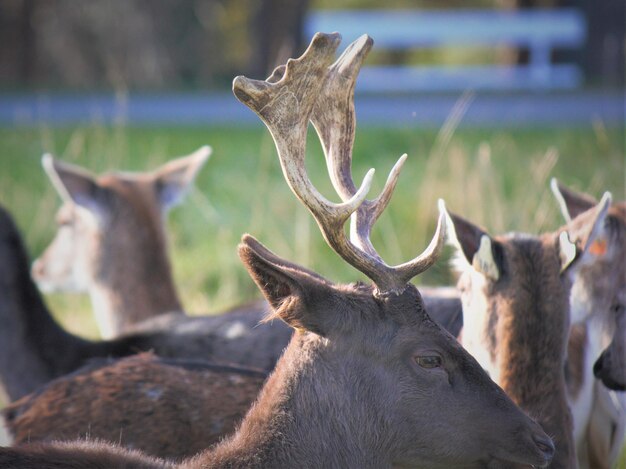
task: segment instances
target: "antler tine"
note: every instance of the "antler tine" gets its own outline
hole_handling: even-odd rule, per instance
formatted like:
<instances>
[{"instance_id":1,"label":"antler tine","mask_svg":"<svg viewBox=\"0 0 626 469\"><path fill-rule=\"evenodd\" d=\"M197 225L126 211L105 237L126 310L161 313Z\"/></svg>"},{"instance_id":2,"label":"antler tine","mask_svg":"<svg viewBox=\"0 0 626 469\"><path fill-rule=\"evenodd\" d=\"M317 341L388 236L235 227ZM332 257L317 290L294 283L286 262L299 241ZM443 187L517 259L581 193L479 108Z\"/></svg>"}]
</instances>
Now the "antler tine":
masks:
<instances>
[{"instance_id":1,"label":"antler tine","mask_svg":"<svg viewBox=\"0 0 626 469\"><path fill-rule=\"evenodd\" d=\"M349 46L334 64L330 66L327 79L311 116L312 121L322 143L331 180L335 189L343 200L347 200L354 196L356 189L351 174L352 151L356 124L354 104L354 89L360 68L374 42L365 34ZM373 262L372 270L367 271L359 268L375 282L380 291L401 291L410 279L430 267L437 259L443 247L445 226L441 214L434 238L426 250L412 261L393 267L388 266L377 253L370 240L371 229L388 204L398 179L399 173L406 159L406 153L400 158L391 171L381 194L375 200L365 200L353 215L351 225L351 240L357 248Z\"/></svg>"},{"instance_id":2,"label":"antler tine","mask_svg":"<svg viewBox=\"0 0 626 469\"><path fill-rule=\"evenodd\" d=\"M319 93L327 78L328 68L332 61L340 41L340 34L325 34L317 33L305 53L298 59L290 59L284 67L277 67L266 81L251 80L241 76L234 79L233 90L237 98L257 113L268 128L275 142L284 176L293 192L314 216L327 242L345 259L352 264L361 262L358 252L345 238L342 227L350 216L364 200L371 185L374 169L370 170L366 175L361 188L339 204L332 203L322 196L313 185L307 175L304 162L308 122Z\"/></svg>"}]
</instances>

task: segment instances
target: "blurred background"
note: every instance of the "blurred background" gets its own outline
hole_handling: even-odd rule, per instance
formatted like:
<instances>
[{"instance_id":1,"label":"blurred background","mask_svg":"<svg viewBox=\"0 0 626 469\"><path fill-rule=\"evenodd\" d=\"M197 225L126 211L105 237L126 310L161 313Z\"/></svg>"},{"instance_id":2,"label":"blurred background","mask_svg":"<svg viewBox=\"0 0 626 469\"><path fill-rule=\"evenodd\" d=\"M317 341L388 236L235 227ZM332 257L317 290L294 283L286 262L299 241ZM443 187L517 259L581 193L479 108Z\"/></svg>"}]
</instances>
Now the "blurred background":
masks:
<instances>
[{"instance_id":1,"label":"blurred background","mask_svg":"<svg viewBox=\"0 0 626 469\"><path fill-rule=\"evenodd\" d=\"M555 229L563 223L548 186L551 176L598 198L609 189L619 201L625 197L624 150L624 2L620 0L503 0L413 1L331 0L3 0L0 4L0 201L15 215L33 258L40 254L55 233L54 214L61 202L40 167L41 154L47 151L96 173L114 170L146 171L208 143L215 150L186 201L169 216L170 244L175 277L185 306L191 314L213 313L257 297L256 289L239 263L235 249L241 234L248 231L281 255L316 270L335 281L352 281L362 278L328 249L307 211L298 204L283 181L271 138L256 116L233 97L229 87L236 74L260 79L288 58L300 55L317 27L344 33L343 49L357 34L370 33L376 42L357 87L356 103L358 124L354 158L355 181L371 166L377 169L373 194L382 187L387 173L402 153L410 155L390 206L373 233L374 242L388 262L399 263L412 257L426 246L434 230L437 198L444 197L450 209L486 227L493 235L512 230L534 233ZM51 307L71 331L95 337L88 300L81 295L48 295ZM310 134L308 167L315 183L328 198L334 199L317 139ZM445 259L415 282L442 285L455 283Z\"/></svg>"},{"instance_id":2,"label":"blurred background","mask_svg":"<svg viewBox=\"0 0 626 469\"><path fill-rule=\"evenodd\" d=\"M236 74L263 76L274 67L300 51L308 41L306 24L308 15L320 10L332 9L337 10L382 9L380 2L369 0L332 1L328 0L116 0L76 2L71 0L4 0L0 5L0 84L4 90L149 90L153 91L226 89ZM435 9L449 11L473 9L524 10L576 8L585 20L586 38L575 50L557 51L560 60L566 54L584 70L585 86L618 87L623 86L624 62L624 7L622 1L604 0L592 2L581 0L506 0L434 1L389 0L384 3L385 10L404 9L426 11ZM444 61L453 51L418 51L412 60ZM528 61L527 51L521 50L498 54L498 60ZM465 61L476 61L485 57L464 51ZM385 60L406 60L396 55Z\"/></svg>"}]
</instances>

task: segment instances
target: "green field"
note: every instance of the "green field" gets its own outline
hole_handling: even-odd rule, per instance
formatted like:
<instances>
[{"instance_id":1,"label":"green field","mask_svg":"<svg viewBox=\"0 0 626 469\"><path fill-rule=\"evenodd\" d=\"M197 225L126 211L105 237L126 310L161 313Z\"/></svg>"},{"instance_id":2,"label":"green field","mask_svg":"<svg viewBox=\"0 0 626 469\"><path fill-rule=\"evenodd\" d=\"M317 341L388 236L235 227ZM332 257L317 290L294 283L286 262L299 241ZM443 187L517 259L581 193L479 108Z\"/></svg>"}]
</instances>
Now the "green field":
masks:
<instances>
[{"instance_id":1,"label":"green field","mask_svg":"<svg viewBox=\"0 0 626 469\"><path fill-rule=\"evenodd\" d=\"M235 248L243 232L250 232L278 254L311 268L336 281L352 281L364 278L344 263L325 244L311 216L293 197L282 177L273 144L265 128L135 128L92 126L72 129L0 129L0 202L14 214L33 258L42 251L55 233L54 214L61 202L40 166L41 153L48 152L98 173L115 169L139 171L157 167L172 157L186 154L207 143L213 147L213 155L198 177L197 184L184 203L172 211L169 222L171 256L182 301L191 314L214 313L258 296L257 290L239 262ZM533 233L554 229L563 223L547 183L551 177L598 197L607 189L618 199L625 199L624 129L606 129L598 125L583 129L461 130L446 128L439 132L410 129L389 130L369 128L358 131L354 154L354 179L359 182L369 167L377 168L372 194L377 194L396 160L405 151L409 155L391 203L372 233L375 245L386 261L396 263L409 259L426 247L435 227L437 198L444 198L449 209L485 226L490 232L521 231ZM89 337L97 336L87 297L58 294L46 298L57 317L71 330ZM327 197L337 201L329 183L319 143L314 135L310 136L308 166L312 180ZM445 258L415 282L438 285L452 284L454 280ZM617 467L626 469L626 455Z\"/></svg>"},{"instance_id":2,"label":"green field","mask_svg":"<svg viewBox=\"0 0 626 469\"><path fill-rule=\"evenodd\" d=\"M354 281L363 277L327 248L311 216L297 201L284 182L271 138L265 128L136 128L93 126L70 129L0 129L0 200L15 216L34 259L55 234L54 214L61 202L41 168L40 157L45 151L98 173L111 170L141 171L156 167L172 157L186 154L207 143L213 147L213 155L199 175L196 186L181 206L173 210L169 218L170 244L176 282L186 309L192 314L214 313L257 296L257 291L237 258L236 246L243 232L251 233L278 254L309 267L336 281ZM357 183L371 166L377 169L372 194L377 194L396 160L405 151L409 155L390 205L373 232L374 245L388 262L399 263L412 257L426 246L433 232L437 214L436 200L443 197L449 209L485 226L493 235L511 230L536 233L557 228L562 221L547 182L554 176L567 184L599 197L605 189L612 191L616 199L624 199L623 130L596 126L582 129L514 130L435 130L362 128L357 132L353 169ZM80 295L49 295L50 305L71 330L90 336L97 335L91 321L89 301ZM311 130L307 165L312 179L325 196L337 200L329 183L318 139ZM415 281L419 284L450 284L454 281L445 259Z\"/></svg>"}]
</instances>

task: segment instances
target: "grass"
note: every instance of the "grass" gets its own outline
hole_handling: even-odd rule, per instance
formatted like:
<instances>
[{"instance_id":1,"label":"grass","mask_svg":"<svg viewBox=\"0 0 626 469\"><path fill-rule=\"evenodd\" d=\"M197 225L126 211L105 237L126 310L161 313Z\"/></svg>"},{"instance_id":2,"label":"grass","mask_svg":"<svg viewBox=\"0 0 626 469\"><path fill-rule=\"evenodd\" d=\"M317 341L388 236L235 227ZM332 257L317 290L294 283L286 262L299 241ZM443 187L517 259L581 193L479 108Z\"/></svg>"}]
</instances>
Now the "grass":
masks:
<instances>
[{"instance_id":1,"label":"grass","mask_svg":"<svg viewBox=\"0 0 626 469\"><path fill-rule=\"evenodd\" d=\"M201 145L210 144L215 150L184 204L172 212L168 222L171 252L176 282L186 309L192 314L214 313L259 296L256 289L238 260L235 249L242 233L249 232L283 257L302 264L335 281L353 281L364 277L344 263L326 246L312 218L290 192L283 179L271 139L265 128L138 128L87 126L70 129L33 128L25 129L0 129L0 202L12 212L22 230L32 257L38 256L55 234L54 213L61 202L40 167L40 155L46 151L98 173L116 169L139 171L155 168L172 157L190 153ZM398 263L413 257L427 245L434 230L437 198L444 198L449 209L485 226L493 234L512 230L536 233L557 228L563 222L547 184L551 177L599 197L604 190L612 191L615 199L625 199L624 129L606 129L599 125L584 129L454 130L454 123L439 132L413 129L388 130L369 128L357 132L353 170L357 182L371 166L377 169L372 194L377 194L393 164L403 152L409 155L390 205L373 232L374 244L387 262ZM68 329L91 338L97 336L88 301L84 296L58 294L47 297L53 311ZM316 186L328 197L337 201L328 180L319 143L313 135L309 141L308 170ZM415 281L420 284L450 284L454 281L444 259ZM626 469L626 453L617 467Z\"/></svg>"},{"instance_id":2,"label":"grass","mask_svg":"<svg viewBox=\"0 0 626 469\"><path fill-rule=\"evenodd\" d=\"M182 206L173 210L169 218L170 244L176 282L187 310L192 314L213 313L258 296L257 291L238 260L235 248L243 232L249 232L282 256L309 267L336 281L352 281L364 278L327 248L312 218L290 192L282 176L271 138L264 128L142 128L93 126L70 129L0 129L1 158L0 201L15 215L33 258L40 254L55 233L54 214L61 202L39 165L42 152L50 152L67 161L77 163L97 173L115 169L141 171L157 167L172 157L187 154L206 143L214 147L213 155L199 175L196 186ZM374 244L387 262L398 263L413 257L427 245L434 230L437 198L444 198L449 209L481 224L494 234L513 230L534 233L554 229L563 223L547 184L552 175L569 185L599 197L604 190L611 190L616 199L624 199L623 130L597 127L585 129L459 130L444 127L441 132L410 129L393 130L369 128L357 132L352 173L359 182L370 167L377 168L372 194L377 194L398 157L405 152L409 155L390 205L373 231ZM89 302L82 296L56 294L47 300L70 330L89 336L96 334L89 312ZM312 130L307 164L313 183L330 199L337 200L328 180L320 146ZM449 284L454 281L443 261L415 281L419 284Z\"/></svg>"}]
</instances>

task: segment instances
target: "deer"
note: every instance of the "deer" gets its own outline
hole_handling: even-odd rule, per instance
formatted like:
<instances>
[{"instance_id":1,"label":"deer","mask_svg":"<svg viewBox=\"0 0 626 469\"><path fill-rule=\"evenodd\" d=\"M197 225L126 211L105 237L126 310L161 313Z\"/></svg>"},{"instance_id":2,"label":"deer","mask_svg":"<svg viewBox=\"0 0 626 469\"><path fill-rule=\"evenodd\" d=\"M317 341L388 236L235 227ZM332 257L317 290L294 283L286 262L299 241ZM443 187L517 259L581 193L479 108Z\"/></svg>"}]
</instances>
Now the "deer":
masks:
<instances>
[{"instance_id":1,"label":"deer","mask_svg":"<svg viewBox=\"0 0 626 469\"><path fill-rule=\"evenodd\" d=\"M587 259L592 245L605 219L611 199L607 192L604 197L584 221L580 220L578 230L586 232L586 244L579 248L573 241L574 225L568 225L554 232L538 236L516 233L493 237L482 228L451 212L447 217L449 240L457 249L458 256L456 263L460 271L458 284L463 304L463 329L460 336L462 344L481 364L512 399L538 421L553 438L556 446L556 453L549 468L572 468L577 466L573 421L569 406L565 368L570 324L569 307L572 284L576 272Z\"/></svg>"},{"instance_id":2,"label":"deer","mask_svg":"<svg viewBox=\"0 0 626 469\"><path fill-rule=\"evenodd\" d=\"M47 153L42 158L42 166L64 202L56 216L58 231L52 242L32 266L32 275L44 292L59 291L88 291L100 333L103 338L112 338L129 329L135 324L158 315L183 311L173 280L168 254L164 221L169 209L180 203L212 151L209 146L203 146L192 154L172 160L152 172L136 173L109 173L96 177L81 167L62 162Z\"/></svg>"},{"instance_id":3,"label":"deer","mask_svg":"<svg viewBox=\"0 0 626 469\"><path fill-rule=\"evenodd\" d=\"M152 350L159 356L173 358L203 359L219 364L233 364L270 371L290 339L291 329L279 321L263 321L268 311L261 308L251 310L246 306L215 316L189 316L177 313L162 315L138 324L133 331L111 340L88 340L66 331L53 317L31 277L28 256L19 231L9 213L0 206L0 325L0 388L4 402L12 401L36 390L53 379L70 373L81 367L89 358L106 357L121 357Z\"/></svg>"},{"instance_id":4,"label":"deer","mask_svg":"<svg viewBox=\"0 0 626 469\"><path fill-rule=\"evenodd\" d=\"M170 209L181 201L211 153L211 147L205 146L188 156L172 160L154 171L135 173L108 173L97 178L83 168L60 161L47 154L42 157L42 164L54 187L65 202L56 214L57 230L56 236L40 257L34 261L31 272L42 292L89 292L100 334L104 338L113 338L143 322L162 315L184 313L172 276L166 240L164 217ZM427 306L436 313L436 319L449 330L455 331L460 328L461 309L459 297L449 288L426 288L423 293ZM267 307L259 300L249 305L251 310L265 311Z\"/></svg>"},{"instance_id":5,"label":"deer","mask_svg":"<svg viewBox=\"0 0 626 469\"><path fill-rule=\"evenodd\" d=\"M394 168L380 197L366 201L374 171L369 171L358 191L349 173L355 120L352 94L358 71L373 42L366 34L355 41L333 62L341 35L317 33L302 56L276 69L265 82L237 76L232 85L236 97L254 111L267 126L275 142L284 176L293 192L314 216L326 242L341 258L373 281L372 287L364 284L338 285L305 268L277 256L250 235L244 235L238 249L241 260L272 308L271 317L279 318L295 329L291 341L235 434L214 447L178 464L107 445L87 442L0 448L0 464L12 467L137 467L164 468L273 467L349 467L372 468L411 467L508 467L512 463L545 467L555 449L544 431L508 398L456 340L427 316L418 290L409 280L434 264L444 245L445 225L441 214L431 244L413 260L391 267L376 253L369 238L371 227L390 199L404 156ZM308 120L313 120L328 159L331 179L343 202L333 203L320 194L307 176L304 161ZM353 213L350 238L343 226Z\"/></svg>"},{"instance_id":6,"label":"deer","mask_svg":"<svg viewBox=\"0 0 626 469\"><path fill-rule=\"evenodd\" d=\"M10 404L2 412L13 445L35 442L64 441L85 438L137 449L154 456L178 460L192 456L233 433L256 397L267 376L263 371L212 364L201 360L187 360L157 357L149 351L121 359L96 359L81 369L51 381L37 391Z\"/></svg>"},{"instance_id":7,"label":"deer","mask_svg":"<svg viewBox=\"0 0 626 469\"><path fill-rule=\"evenodd\" d=\"M594 381L594 375L601 375L605 359L612 354L602 351L610 344L617 353L620 342L624 342L624 310L626 303L626 268L623 261L626 256L626 202L616 202L609 208L605 221L599 226L584 262L577 271L570 300L572 325L569 352L570 357L580 357L580 360L571 360L568 369L570 378L570 401L575 419L575 431L581 456L587 459L590 468L610 468L617 460L624 442L626 430L626 397L621 393L612 393L609 389L621 390L614 377L624 383L625 363L624 355L614 354L616 360L612 374L605 374L610 378L601 382ZM597 201L590 195L577 192L552 179L551 188L558 202L565 220L572 225L571 231L577 244L583 245L589 241L584 225Z\"/></svg>"}]
</instances>

